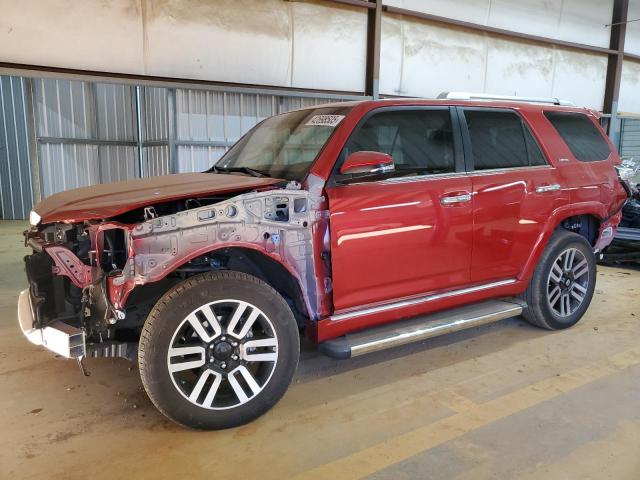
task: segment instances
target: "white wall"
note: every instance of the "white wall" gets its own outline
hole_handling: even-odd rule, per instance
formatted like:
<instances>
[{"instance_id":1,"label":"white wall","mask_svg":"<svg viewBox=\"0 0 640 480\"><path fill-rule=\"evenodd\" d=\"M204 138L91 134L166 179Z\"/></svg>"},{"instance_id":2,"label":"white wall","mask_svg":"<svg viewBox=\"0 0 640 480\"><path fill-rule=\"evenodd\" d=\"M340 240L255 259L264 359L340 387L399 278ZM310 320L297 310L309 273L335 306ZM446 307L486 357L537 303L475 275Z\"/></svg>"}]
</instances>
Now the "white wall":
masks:
<instances>
[{"instance_id":1,"label":"white wall","mask_svg":"<svg viewBox=\"0 0 640 480\"><path fill-rule=\"evenodd\" d=\"M619 108L620 112L640 113L640 62L626 59L623 63L622 75L620 91ZM625 41L625 51L632 54L640 55L640 21L627 23L627 31ZM629 20L640 19L640 0L630 0L628 15Z\"/></svg>"},{"instance_id":2,"label":"white wall","mask_svg":"<svg viewBox=\"0 0 640 480\"><path fill-rule=\"evenodd\" d=\"M514 31L579 43L608 47L609 41L609 30L603 26L610 23L614 0L383 0L384 4L431 14Z\"/></svg>"},{"instance_id":3,"label":"white wall","mask_svg":"<svg viewBox=\"0 0 640 480\"><path fill-rule=\"evenodd\" d=\"M365 10L321 1L237 0L0 0L0 61L131 74L360 92L364 89L366 26ZM521 41L385 14L382 22L381 93L432 97L446 90L468 90L507 94L559 96L596 109L602 108L607 57ZM612 0L383 0L387 4L511 30L604 47L608 46L610 29L603 26L611 21ZM621 109L640 112L638 85L639 64L626 61L620 103ZM640 55L640 22L628 24L627 50ZM629 18L640 18L640 0L631 0Z\"/></svg>"},{"instance_id":4,"label":"white wall","mask_svg":"<svg viewBox=\"0 0 640 480\"><path fill-rule=\"evenodd\" d=\"M93 70L124 72L144 74L144 62L142 43L142 23L140 19L140 2L136 0L114 0L107 2L95 0L80 1L58 0L0 0L0 61Z\"/></svg>"},{"instance_id":5,"label":"white wall","mask_svg":"<svg viewBox=\"0 0 640 480\"><path fill-rule=\"evenodd\" d=\"M606 55L581 53L556 47L511 40L462 29L455 29L428 22L406 20L392 16L384 16L382 33L381 93L433 97L444 91L454 91L458 90L511 95L561 97L589 107L602 109L607 59Z\"/></svg>"},{"instance_id":6,"label":"white wall","mask_svg":"<svg viewBox=\"0 0 640 480\"><path fill-rule=\"evenodd\" d=\"M625 41L625 51L632 54L640 55L640 21L627 23L627 31ZM628 14L628 20L640 19L640 0L630 0Z\"/></svg>"},{"instance_id":7,"label":"white wall","mask_svg":"<svg viewBox=\"0 0 640 480\"><path fill-rule=\"evenodd\" d=\"M145 25L144 50L144 71L146 75L199 79L211 79L233 82L242 77L244 83L259 83L289 86L291 76L291 39L290 16L285 4L277 0L268 0L261 2L249 2L245 0L200 1L196 0L157 0L144 2L144 15L139 21Z\"/></svg>"},{"instance_id":8,"label":"white wall","mask_svg":"<svg viewBox=\"0 0 640 480\"><path fill-rule=\"evenodd\" d=\"M366 29L366 12L354 7L337 7L320 2L316 3L285 2L281 0L109 0L0 0L0 61L122 73L308 88L360 91L364 89Z\"/></svg>"},{"instance_id":9,"label":"white wall","mask_svg":"<svg viewBox=\"0 0 640 480\"><path fill-rule=\"evenodd\" d=\"M640 113L640 62L625 61L623 64L619 104L619 111L630 113Z\"/></svg>"}]
</instances>

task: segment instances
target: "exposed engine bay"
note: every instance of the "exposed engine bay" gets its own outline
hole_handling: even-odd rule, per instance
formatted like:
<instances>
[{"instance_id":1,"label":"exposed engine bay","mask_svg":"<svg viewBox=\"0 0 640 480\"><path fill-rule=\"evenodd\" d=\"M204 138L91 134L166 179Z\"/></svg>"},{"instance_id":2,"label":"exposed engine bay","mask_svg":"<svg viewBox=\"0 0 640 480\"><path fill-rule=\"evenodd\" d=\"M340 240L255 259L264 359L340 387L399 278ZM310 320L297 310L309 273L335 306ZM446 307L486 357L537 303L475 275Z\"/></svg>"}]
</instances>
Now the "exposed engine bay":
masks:
<instances>
[{"instance_id":1,"label":"exposed engine bay","mask_svg":"<svg viewBox=\"0 0 640 480\"><path fill-rule=\"evenodd\" d=\"M315 245L314 238L327 238L328 221L323 209L324 200L293 183L282 189L250 192L238 195L198 197L155 204L132 210L104 221L92 220L76 223L60 223L40 225L25 232L25 241L35 252L25 258L36 327L43 328L57 320L80 329L86 334L87 356L119 356L133 358L141 326L154 304L173 285L191 275L211 270L228 269L243 271L265 279L280 278L280 290L300 319L318 319L329 302L331 288L328 259L320 263L326 272L317 272L314 254L321 256L324 245Z\"/></svg>"}]
</instances>

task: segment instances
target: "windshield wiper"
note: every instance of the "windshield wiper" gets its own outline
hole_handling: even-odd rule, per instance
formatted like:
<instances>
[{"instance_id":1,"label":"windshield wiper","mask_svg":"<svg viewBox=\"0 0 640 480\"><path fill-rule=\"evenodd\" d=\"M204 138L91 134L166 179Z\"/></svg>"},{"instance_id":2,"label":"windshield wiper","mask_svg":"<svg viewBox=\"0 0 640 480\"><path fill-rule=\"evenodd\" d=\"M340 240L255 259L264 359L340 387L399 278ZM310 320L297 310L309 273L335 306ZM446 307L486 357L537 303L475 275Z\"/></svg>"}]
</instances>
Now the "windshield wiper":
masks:
<instances>
[{"instance_id":1,"label":"windshield wiper","mask_svg":"<svg viewBox=\"0 0 640 480\"><path fill-rule=\"evenodd\" d=\"M244 173L256 177L269 177L269 175L259 170L253 169L249 167L229 167L213 166L210 171L217 173L231 173L235 172Z\"/></svg>"}]
</instances>

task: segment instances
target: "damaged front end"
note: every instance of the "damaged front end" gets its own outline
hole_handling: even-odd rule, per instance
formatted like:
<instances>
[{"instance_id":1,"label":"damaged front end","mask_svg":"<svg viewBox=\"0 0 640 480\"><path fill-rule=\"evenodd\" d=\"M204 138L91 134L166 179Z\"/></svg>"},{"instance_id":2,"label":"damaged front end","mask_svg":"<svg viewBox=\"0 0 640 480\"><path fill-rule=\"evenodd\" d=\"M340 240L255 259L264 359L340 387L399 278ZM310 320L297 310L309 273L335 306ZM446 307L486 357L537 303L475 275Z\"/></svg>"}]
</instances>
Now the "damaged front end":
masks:
<instances>
[{"instance_id":1,"label":"damaged front end","mask_svg":"<svg viewBox=\"0 0 640 480\"><path fill-rule=\"evenodd\" d=\"M249 192L219 201L188 200L179 208L168 208L167 204L143 208L139 222L134 211L104 222L92 220L70 224L58 223L33 227L25 233L25 241L34 251L24 259L30 288L21 293L19 304L20 324L25 335L34 343L42 345L67 358L98 357L122 357L135 360L140 330L148 313L159 298L173 285L192 275L214 269L234 269L268 279L270 275L284 283L273 287L282 292L298 318L314 321L326 314L329 308L331 287L328 260L323 255L322 239L326 237L328 227L323 198L300 189L298 184L281 189Z\"/></svg>"},{"instance_id":2,"label":"damaged front end","mask_svg":"<svg viewBox=\"0 0 640 480\"><path fill-rule=\"evenodd\" d=\"M21 328L29 340L45 347L66 358L99 357L124 357L134 360L136 352L135 344L123 337L123 332L117 332L109 327L115 323L114 318L124 317L111 306L107 289L107 278L119 261L126 257L126 227L110 228L111 224L102 225L88 222L70 224L58 223L32 228L25 232L25 244L33 249L33 254L25 256L25 267L29 288L21 293L18 308ZM111 268L104 268L107 257Z\"/></svg>"}]
</instances>

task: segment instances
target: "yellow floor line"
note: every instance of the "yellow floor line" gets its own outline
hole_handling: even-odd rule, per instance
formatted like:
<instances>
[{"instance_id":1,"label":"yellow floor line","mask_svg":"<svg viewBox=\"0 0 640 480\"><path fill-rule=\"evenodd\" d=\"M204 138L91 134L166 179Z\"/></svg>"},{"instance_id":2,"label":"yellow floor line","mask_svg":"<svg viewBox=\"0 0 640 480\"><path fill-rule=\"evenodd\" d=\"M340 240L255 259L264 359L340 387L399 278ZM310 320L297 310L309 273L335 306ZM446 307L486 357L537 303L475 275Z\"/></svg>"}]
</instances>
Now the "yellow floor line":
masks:
<instances>
[{"instance_id":1,"label":"yellow floor line","mask_svg":"<svg viewBox=\"0 0 640 480\"><path fill-rule=\"evenodd\" d=\"M472 405L465 410L425 426L398 436L300 474L295 478L306 479L358 479L366 476L398 463L495 421L509 416L595 381L640 363L640 347L626 351L603 360L556 376L550 377L485 403Z\"/></svg>"},{"instance_id":2,"label":"yellow floor line","mask_svg":"<svg viewBox=\"0 0 640 480\"><path fill-rule=\"evenodd\" d=\"M459 394L451 389L447 388L430 395L435 400L444 407L456 412L463 412L476 407L479 405L470 399L464 396Z\"/></svg>"}]
</instances>

